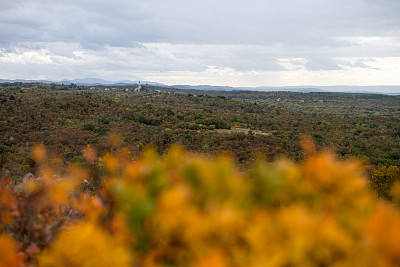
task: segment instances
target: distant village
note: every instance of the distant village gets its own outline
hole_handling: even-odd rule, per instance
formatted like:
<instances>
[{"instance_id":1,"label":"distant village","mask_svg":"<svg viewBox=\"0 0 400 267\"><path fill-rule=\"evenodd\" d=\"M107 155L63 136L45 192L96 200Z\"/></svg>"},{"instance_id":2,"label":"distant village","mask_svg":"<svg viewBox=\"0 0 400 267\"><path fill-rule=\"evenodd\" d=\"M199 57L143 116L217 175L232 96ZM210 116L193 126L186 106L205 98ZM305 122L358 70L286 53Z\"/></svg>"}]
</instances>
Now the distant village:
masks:
<instances>
[{"instance_id":1,"label":"distant village","mask_svg":"<svg viewBox=\"0 0 400 267\"><path fill-rule=\"evenodd\" d=\"M116 92L116 94L121 94L131 92L135 92L148 91L149 89L145 87L143 87L141 83L140 84L140 80L136 88L132 89L128 88L122 88L123 91L124 89L124 92ZM108 87L104 87L106 88L92 86L92 87L89 88L90 90L101 89L105 91L116 91L116 90L120 91L121 89L121 88L117 88L113 87L112 88ZM161 90L157 90L152 90L157 93L161 93Z\"/></svg>"},{"instance_id":2,"label":"distant village","mask_svg":"<svg viewBox=\"0 0 400 267\"><path fill-rule=\"evenodd\" d=\"M139 80L138 86L133 90L134 92L140 92L142 90L142 86ZM103 89L106 91L115 90L118 90L118 88L109 88L107 87ZM97 89L97 88L93 86L88 89L94 90ZM132 90L131 90L128 88L126 88L125 91L127 92L132 91ZM158 91L160 91L159 89Z\"/></svg>"}]
</instances>

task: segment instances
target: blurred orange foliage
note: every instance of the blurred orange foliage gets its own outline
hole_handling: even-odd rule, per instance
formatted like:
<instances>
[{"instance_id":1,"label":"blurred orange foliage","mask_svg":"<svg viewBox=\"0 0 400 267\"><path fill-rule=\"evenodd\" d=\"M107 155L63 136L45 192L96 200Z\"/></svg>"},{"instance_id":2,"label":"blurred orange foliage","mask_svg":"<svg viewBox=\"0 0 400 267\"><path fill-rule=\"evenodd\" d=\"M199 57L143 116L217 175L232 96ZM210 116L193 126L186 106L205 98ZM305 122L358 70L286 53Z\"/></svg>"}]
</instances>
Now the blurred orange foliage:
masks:
<instances>
[{"instance_id":1,"label":"blurred orange foliage","mask_svg":"<svg viewBox=\"0 0 400 267\"><path fill-rule=\"evenodd\" d=\"M173 147L164 157L159 157L151 150L146 151L140 159L133 160L128 152L122 148L101 158L100 163L107 171L94 195L79 189L82 179L89 179L89 173L74 166L61 182L48 177L34 186L28 185L27 195L40 193L35 201L47 201L55 206L67 205L77 217L61 228L59 234L25 263L47 266L283 266L396 266L400 261L400 213L398 209L378 198L371 191L358 163L353 161L339 161L329 153L316 152L310 143L304 142L308 156L302 165L283 160L271 164L259 159L249 171L242 172L237 169L231 158L224 156L212 159L182 151L179 147ZM7 212L11 212L9 195L1 191L1 221L3 234L0 239L0 252L8 257L3 259L23 266L11 237L3 237L10 222ZM35 154L41 162L45 161L46 153L36 150ZM44 164L42 173L49 177L54 171ZM95 152L91 150L87 157L90 162L94 161ZM54 216L70 216L58 213Z\"/></svg>"}]
</instances>

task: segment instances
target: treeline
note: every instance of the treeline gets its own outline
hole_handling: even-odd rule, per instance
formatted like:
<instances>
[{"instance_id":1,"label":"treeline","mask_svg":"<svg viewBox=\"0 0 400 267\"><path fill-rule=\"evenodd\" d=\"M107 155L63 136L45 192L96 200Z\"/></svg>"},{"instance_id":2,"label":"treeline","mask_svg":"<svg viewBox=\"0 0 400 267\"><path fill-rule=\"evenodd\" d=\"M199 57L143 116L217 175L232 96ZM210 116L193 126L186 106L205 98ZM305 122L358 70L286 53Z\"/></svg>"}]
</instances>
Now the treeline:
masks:
<instances>
[{"instance_id":1,"label":"treeline","mask_svg":"<svg viewBox=\"0 0 400 267\"><path fill-rule=\"evenodd\" d=\"M47 91L51 90L55 91L70 90L81 90L88 89L88 87L87 86L83 86L72 83L66 84L51 83L33 82L29 83L17 82L3 82L5 83L0 83L1 89L4 90L16 91L21 90L42 90Z\"/></svg>"}]
</instances>

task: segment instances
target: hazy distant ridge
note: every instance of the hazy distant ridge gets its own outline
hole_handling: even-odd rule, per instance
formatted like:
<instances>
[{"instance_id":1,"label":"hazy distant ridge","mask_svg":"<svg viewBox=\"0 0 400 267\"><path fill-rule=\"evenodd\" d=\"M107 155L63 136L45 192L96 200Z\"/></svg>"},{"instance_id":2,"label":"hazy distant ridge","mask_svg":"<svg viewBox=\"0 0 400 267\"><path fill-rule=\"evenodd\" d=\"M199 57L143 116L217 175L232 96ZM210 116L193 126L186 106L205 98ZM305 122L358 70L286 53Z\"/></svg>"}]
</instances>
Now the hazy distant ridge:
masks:
<instances>
[{"instance_id":1,"label":"hazy distant ridge","mask_svg":"<svg viewBox=\"0 0 400 267\"><path fill-rule=\"evenodd\" d=\"M141 81L142 84L146 84L180 89L209 90L229 91L238 90L267 91L281 91L304 92L306 93L311 92L335 92L358 93L372 93L395 94L400 94L400 85L386 85L364 86L347 86L343 85L335 86L293 86L273 87L269 86L253 87L241 87L223 86L201 85L166 85L161 83L148 81ZM0 82L35 82L67 84L73 83L75 84L89 86L103 85L112 86L110 85L120 86L136 84L140 81L131 81L127 80L121 81L110 81L98 78L86 78L82 79L77 79L56 81L42 80L30 80L18 79L14 80L4 79L0 79Z\"/></svg>"}]
</instances>

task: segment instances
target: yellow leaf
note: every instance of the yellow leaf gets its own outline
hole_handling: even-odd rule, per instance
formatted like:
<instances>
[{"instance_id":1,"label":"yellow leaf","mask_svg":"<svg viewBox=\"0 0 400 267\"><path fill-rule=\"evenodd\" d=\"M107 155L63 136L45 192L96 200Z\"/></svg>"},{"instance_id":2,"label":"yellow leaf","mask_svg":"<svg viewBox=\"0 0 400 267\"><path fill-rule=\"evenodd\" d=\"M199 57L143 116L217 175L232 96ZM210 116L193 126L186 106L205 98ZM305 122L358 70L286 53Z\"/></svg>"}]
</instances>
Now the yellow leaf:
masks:
<instances>
[{"instance_id":1,"label":"yellow leaf","mask_svg":"<svg viewBox=\"0 0 400 267\"><path fill-rule=\"evenodd\" d=\"M15 267L19 267L23 266L23 260L25 256L22 254L17 254L15 244L13 240L9 237L4 235L0 235L0 266Z\"/></svg>"},{"instance_id":2,"label":"yellow leaf","mask_svg":"<svg viewBox=\"0 0 400 267\"><path fill-rule=\"evenodd\" d=\"M39 262L40 266L52 266L56 267L69 266L100 267L117 266L122 267L127 266L132 266L132 260L129 251L124 245L117 242L110 235L91 223L87 222L81 222L62 232L57 239L39 258Z\"/></svg>"}]
</instances>

